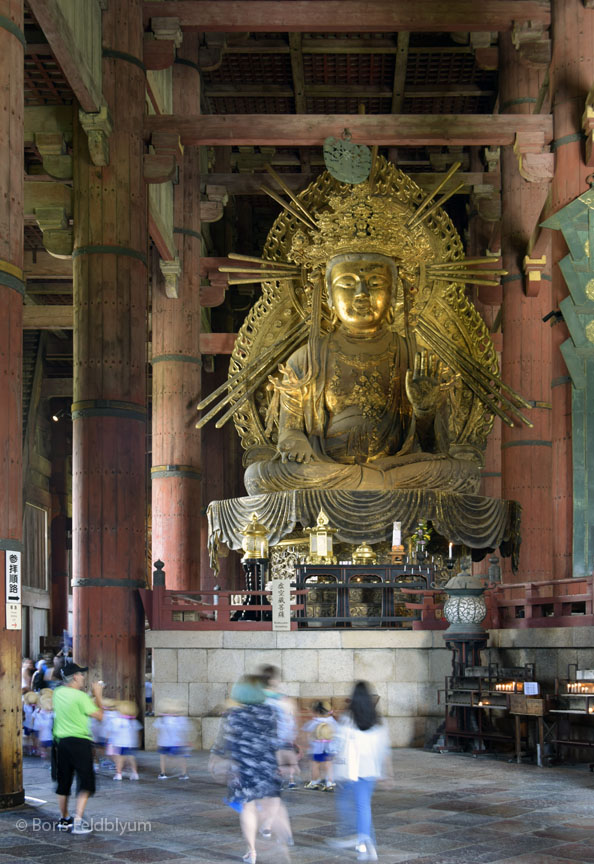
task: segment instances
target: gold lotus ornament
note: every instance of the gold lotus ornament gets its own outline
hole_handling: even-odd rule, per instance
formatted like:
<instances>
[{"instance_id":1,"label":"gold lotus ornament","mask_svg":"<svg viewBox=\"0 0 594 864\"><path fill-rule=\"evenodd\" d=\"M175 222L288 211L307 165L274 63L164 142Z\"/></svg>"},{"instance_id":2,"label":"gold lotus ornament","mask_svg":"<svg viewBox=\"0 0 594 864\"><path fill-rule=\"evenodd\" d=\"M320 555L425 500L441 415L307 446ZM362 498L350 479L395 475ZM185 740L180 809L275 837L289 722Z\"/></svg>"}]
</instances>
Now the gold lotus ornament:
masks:
<instances>
[{"instance_id":1,"label":"gold lotus ornament","mask_svg":"<svg viewBox=\"0 0 594 864\"><path fill-rule=\"evenodd\" d=\"M315 527L306 528L306 531L309 535L309 554L307 558L307 564L336 564L336 559L333 554L333 536L336 532L336 529L330 527L328 515L320 508L317 518Z\"/></svg>"}]
</instances>

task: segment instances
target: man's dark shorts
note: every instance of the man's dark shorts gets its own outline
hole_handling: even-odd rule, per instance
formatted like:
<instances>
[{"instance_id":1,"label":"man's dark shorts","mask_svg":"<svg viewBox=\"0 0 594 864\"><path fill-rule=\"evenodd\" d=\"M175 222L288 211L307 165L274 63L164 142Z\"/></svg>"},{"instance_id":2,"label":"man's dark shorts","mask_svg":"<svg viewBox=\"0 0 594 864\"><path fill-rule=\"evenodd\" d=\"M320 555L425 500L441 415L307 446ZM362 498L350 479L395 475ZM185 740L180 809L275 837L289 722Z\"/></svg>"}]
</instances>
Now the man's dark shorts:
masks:
<instances>
[{"instance_id":1,"label":"man's dark shorts","mask_svg":"<svg viewBox=\"0 0 594 864\"><path fill-rule=\"evenodd\" d=\"M91 794L95 793L95 775L93 767L93 757L92 742L86 739L71 737L59 739L57 747L57 795L70 795L74 773L77 773L77 792L85 791Z\"/></svg>"}]
</instances>

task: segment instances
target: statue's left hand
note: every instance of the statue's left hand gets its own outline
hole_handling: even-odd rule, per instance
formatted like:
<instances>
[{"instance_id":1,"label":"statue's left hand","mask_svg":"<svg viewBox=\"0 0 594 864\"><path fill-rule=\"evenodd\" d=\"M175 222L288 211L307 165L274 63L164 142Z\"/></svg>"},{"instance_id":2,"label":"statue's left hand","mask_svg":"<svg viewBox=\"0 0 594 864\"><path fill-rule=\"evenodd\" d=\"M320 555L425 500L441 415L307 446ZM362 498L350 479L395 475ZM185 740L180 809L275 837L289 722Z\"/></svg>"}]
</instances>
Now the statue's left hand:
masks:
<instances>
[{"instance_id":1,"label":"statue's left hand","mask_svg":"<svg viewBox=\"0 0 594 864\"><path fill-rule=\"evenodd\" d=\"M441 362L437 356L424 349L416 353L414 361L414 370L407 370L405 383L407 395L416 415L426 416L435 412L439 398L442 375Z\"/></svg>"}]
</instances>

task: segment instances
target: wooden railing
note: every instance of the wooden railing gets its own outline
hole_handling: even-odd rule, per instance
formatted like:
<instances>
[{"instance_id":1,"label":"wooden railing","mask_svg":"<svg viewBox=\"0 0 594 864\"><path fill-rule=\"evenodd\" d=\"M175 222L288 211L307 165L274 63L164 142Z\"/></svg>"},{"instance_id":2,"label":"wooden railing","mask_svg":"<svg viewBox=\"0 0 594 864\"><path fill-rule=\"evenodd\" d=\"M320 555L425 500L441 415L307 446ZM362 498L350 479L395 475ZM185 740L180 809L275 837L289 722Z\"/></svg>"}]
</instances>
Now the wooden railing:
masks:
<instances>
[{"instance_id":1,"label":"wooden railing","mask_svg":"<svg viewBox=\"0 0 594 864\"><path fill-rule=\"evenodd\" d=\"M485 595L488 613L483 625L488 629L594 626L594 576L550 581L488 585ZM201 590L197 592L170 591L157 584L152 590L144 589L140 591L149 625L154 630L271 630L269 592L238 590ZM401 588L402 593L410 596L405 607L411 612L410 625L412 630L443 630L448 626L443 617L443 590L437 589ZM313 584L311 589L292 590L292 630L308 625L306 600L308 591L317 588ZM350 627L349 620L328 618L327 622L316 624L325 628ZM390 621L374 620L369 622L369 627L390 626Z\"/></svg>"},{"instance_id":2,"label":"wooden railing","mask_svg":"<svg viewBox=\"0 0 594 864\"><path fill-rule=\"evenodd\" d=\"M594 626L594 576L590 576L548 581L504 584L498 585L486 593L488 613L485 626L490 629L528 628L543 627Z\"/></svg>"}]
</instances>

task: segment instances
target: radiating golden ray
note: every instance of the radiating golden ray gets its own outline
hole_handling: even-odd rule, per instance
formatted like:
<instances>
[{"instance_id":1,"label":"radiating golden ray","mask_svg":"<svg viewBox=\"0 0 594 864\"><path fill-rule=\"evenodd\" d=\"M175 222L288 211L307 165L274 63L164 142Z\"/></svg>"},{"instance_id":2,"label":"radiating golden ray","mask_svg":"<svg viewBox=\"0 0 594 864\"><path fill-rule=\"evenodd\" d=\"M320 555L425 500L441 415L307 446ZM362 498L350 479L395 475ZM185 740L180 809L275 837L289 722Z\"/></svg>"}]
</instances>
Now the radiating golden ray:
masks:
<instances>
[{"instance_id":1,"label":"radiating golden ray","mask_svg":"<svg viewBox=\"0 0 594 864\"><path fill-rule=\"evenodd\" d=\"M318 231L317 226L313 225L310 221L300 214L299 211L294 208L286 202L275 192L264 185L262 185L258 188L274 200L301 222L310 230Z\"/></svg>"},{"instance_id":2,"label":"radiating golden ray","mask_svg":"<svg viewBox=\"0 0 594 864\"><path fill-rule=\"evenodd\" d=\"M300 200L294 194L284 182L280 176L274 170L271 165L267 164L265 167L268 172L273 178L279 186L308 220L311 227L317 230L317 226L312 216L304 206Z\"/></svg>"},{"instance_id":3,"label":"radiating golden ray","mask_svg":"<svg viewBox=\"0 0 594 864\"><path fill-rule=\"evenodd\" d=\"M443 204L464 187L465 183L462 182L448 193L444 195L419 217L415 213L415 219L408 224L408 227L414 228L430 217L434 212L443 206Z\"/></svg>"},{"instance_id":4,"label":"radiating golden ray","mask_svg":"<svg viewBox=\"0 0 594 864\"><path fill-rule=\"evenodd\" d=\"M263 265L266 265L277 268L288 268L292 270L295 269L296 265L285 261L265 259L253 256L246 255L238 253L230 252L227 257L234 260L250 262Z\"/></svg>"},{"instance_id":5,"label":"radiating golden ray","mask_svg":"<svg viewBox=\"0 0 594 864\"><path fill-rule=\"evenodd\" d=\"M461 162L455 162L437 186L430 192L426 196L407 222L405 227L412 227L417 219L437 194L447 183L461 166Z\"/></svg>"}]
</instances>

